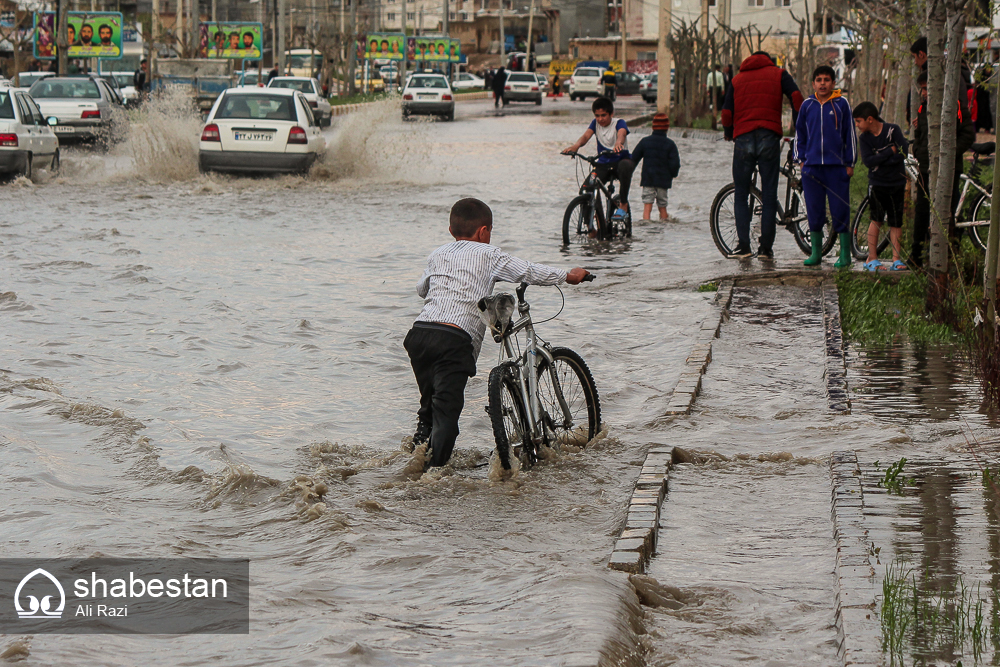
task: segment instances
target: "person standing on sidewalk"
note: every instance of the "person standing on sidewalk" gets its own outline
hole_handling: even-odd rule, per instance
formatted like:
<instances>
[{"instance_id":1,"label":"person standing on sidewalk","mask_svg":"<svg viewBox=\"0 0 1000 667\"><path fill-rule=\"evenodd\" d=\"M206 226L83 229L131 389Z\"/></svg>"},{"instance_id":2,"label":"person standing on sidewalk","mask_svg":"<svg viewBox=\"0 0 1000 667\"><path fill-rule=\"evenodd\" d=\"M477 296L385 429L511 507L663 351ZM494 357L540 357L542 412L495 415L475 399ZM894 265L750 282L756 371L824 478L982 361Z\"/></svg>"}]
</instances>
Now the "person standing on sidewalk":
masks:
<instances>
[{"instance_id":1,"label":"person standing on sidewalk","mask_svg":"<svg viewBox=\"0 0 1000 667\"><path fill-rule=\"evenodd\" d=\"M491 83L494 96L494 104L495 108L501 105L504 107L506 106L506 100L504 96L505 85L507 80L507 74L503 66L501 66L494 75Z\"/></svg>"},{"instance_id":2,"label":"person standing on sidewalk","mask_svg":"<svg viewBox=\"0 0 1000 667\"><path fill-rule=\"evenodd\" d=\"M852 265L849 225L850 207L850 183L857 158L857 141L852 108L848 102L834 86L836 74L831 66L816 67L812 77L815 94L803 101L796 125L795 160L802 164L801 179L809 223L812 253L803 263L807 266L818 265L822 259L823 231L826 224L827 200L835 234L839 234L840 256L834 265L836 269Z\"/></svg>"},{"instance_id":3,"label":"person standing on sidewalk","mask_svg":"<svg viewBox=\"0 0 1000 667\"><path fill-rule=\"evenodd\" d=\"M743 61L725 96L722 112L722 122L727 140L735 141L732 168L735 190L734 214L739 242L730 258L748 258L754 254L750 246L751 209L748 202L754 171L760 171L761 192L763 196L760 243L757 255L765 259L772 259L777 207L777 192L780 163L780 142L782 134L782 96L788 96L795 115L804 100L793 79L784 69L777 67L766 52L758 51Z\"/></svg>"}]
</instances>

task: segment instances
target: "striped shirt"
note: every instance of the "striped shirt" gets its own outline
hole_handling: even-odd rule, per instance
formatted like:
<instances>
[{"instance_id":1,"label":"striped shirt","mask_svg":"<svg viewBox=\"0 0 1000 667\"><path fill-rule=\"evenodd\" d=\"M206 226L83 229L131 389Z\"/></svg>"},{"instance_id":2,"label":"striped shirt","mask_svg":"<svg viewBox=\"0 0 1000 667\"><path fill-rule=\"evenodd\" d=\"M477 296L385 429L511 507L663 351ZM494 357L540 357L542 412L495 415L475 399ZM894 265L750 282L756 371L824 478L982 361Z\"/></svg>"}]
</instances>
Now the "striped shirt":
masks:
<instances>
[{"instance_id":1,"label":"striped shirt","mask_svg":"<svg viewBox=\"0 0 1000 667\"><path fill-rule=\"evenodd\" d=\"M565 282L567 271L539 264L535 264L512 256L493 245L463 240L441 246L429 255L427 267L417 286L417 294L426 300L416 322L436 322L456 325L472 336L474 355L478 358L486 328L477 305L480 299L491 295L496 282L526 283L537 285L553 285Z\"/></svg>"}]
</instances>

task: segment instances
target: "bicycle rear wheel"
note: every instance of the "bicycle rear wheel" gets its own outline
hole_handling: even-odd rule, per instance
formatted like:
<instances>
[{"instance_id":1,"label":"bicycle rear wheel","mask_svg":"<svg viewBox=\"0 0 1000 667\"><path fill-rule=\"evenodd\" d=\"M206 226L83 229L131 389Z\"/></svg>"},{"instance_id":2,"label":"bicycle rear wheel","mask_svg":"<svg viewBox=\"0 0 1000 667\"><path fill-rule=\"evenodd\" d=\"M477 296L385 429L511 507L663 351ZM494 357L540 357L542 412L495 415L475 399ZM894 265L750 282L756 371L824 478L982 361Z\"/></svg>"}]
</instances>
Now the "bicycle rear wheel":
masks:
<instances>
[{"instance_id":1,"label":"bicycle rear wheel","mask_svg":"<svg viewBox=\"0 0 1000 667\"><path fill-rule=\"evenodd\" d=\"M801 191L795 190L793 194L793 200L797 213L792 231L797 244L804 254L811 255L811 236L805 204ZM833 231L832 223L828 221L823 226L822 256L828 255L837 243L838 237Z\"/></svg>"},{"instance_id":2,"label":"bicycle rear wheel","mask_svg":"<svg viewBox=\"0 0 1000 667\"><path fill-rule=\"evenodd\" d=\"M969 228L972 241L982 250L986 250L988 238L989 223L991 215L991 198L986 196L980 196L970 207L970 220L975 224Z\"/></svg>"},{"instance_id":3,"label":"bicycle rear wheel","mask_svg":"<svg viewBox=\"0 0 1000 667\"><path fill-rule=\"evenodd\" d=\"M735 219L735 185L730 183L719 191L712 204L710 211L710 226L713 240L721 253L726 256L734 252L738 245L738 238ZM759 245L761 225L762 199L761 194L757 188L750 188L749 204L751 212L750 235L751 249Z\"/></svg>"},{"instance_id":4,"label":"bicycle rear wheel","mask_svg":"<svg viewBox=\"0 0 1000 667\"><path fill-rule=\"evenodd\" d=\"M851 233L852 253L857 260L864 261L868 258L870 249L868 235L871 223L870 214L870 198L866 196L859 205L858 209L851 226ZM889 245L889 225L881 224L879 228L879 234L876 249L876 257L880 257Z\"/></svg>"},{"instance_id":5,"label":"bicycle rear wheel","mask_svg":"<svg viewBox=\"0 0 1000 667\"><path fill-rule=\"evenodd\" d=\"M600 402L593 376L583 359L574 351L568 348L558 347L552 350L553 361L551 365L546 360L538 366L538 395L542 413L542 419L550 445L557 449L563 445L584 446L595 437L600 428ZM565 403L565 410L560 399L560 393Z\"/></svg>"},{"instance_id":6,"label":"bicycle rear wheel","mask_svg":"<svg viewBox=\"0 0 1000 667\"><path fill-rule=\"evenodd\" d=\"M535 461L534 447L531 443L530 430L519 384L517 379L515 362L508 362L494 368L491 372L488 381L488 407L498 455L502 467L506 470L511 470L513 459L516 457L524 468L530 467Z\"/></svg>"},{"instance_id":7,"label":"bicycle rear wheel","mask_svg":"<svg viewBox=\"0 0 1000 667\"><path fill-rule=\"evenodd\" d=\"M590 224L594 217L594 213L592 209L591 199L590 195L579 195L571 201L565 212L562 229L563 245L571 245L582 244L589 241L588 233Z\"/></svg>"}]
</instances>

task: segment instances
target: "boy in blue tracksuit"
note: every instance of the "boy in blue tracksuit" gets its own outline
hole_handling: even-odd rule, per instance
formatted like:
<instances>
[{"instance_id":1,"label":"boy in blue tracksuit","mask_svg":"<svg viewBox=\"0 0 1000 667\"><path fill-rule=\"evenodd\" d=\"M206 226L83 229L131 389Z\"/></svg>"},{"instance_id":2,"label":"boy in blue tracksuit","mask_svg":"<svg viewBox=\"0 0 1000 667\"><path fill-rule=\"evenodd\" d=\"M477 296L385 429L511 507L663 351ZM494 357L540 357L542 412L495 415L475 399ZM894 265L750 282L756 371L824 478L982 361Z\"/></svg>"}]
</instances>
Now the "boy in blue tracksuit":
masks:
<instances>
[{"instance_id":1,"label":"boy in blue tracksuit","mask_svg":"<svg viewBox=\"0 0 1000 667\"><path fill-rule=\"evenodd\" d=\"M857 157L857 143L851 106L838 90L834 90L835 72L829 65L815 68L812 79L815 94L805 100L800 108L796 124L795 158L802 166L802 184L809 222L812 252L803 264L810 266L820 264L822 256L823 227L826 221L826 204L828 200L834 230L840 237L840 256L834 266L838 269L852 264L849 227L850 203L850 182Z\"/></svg>"}]
</instances>

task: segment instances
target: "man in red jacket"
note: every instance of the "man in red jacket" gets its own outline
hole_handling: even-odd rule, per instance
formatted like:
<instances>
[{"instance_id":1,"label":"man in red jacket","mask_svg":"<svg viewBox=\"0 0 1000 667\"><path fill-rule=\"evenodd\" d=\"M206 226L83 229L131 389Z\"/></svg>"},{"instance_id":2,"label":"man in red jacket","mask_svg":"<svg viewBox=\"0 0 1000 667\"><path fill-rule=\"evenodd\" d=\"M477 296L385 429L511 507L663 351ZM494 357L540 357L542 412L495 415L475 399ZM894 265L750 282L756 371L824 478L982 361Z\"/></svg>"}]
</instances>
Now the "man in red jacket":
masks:
<instances>
[{"instance_id":1,"label":"man in red jacket","mask_svg":"<svg viewBox=\"0 0 1000 667\"><path fill-rule=\"evenodd\" d=\"M751 211L748 200L754 171L760 172L760 189L763 197L758 257L772 260L777 206L777 192L780 163L780 142L782 134L782 96L788 96L796 115L804 99L789 72L777 67L767 52L758 51L743 61L726 94L722 109L722 120L726 139L735 141L732 172L735 186L734 214L739 242L737 248L729 257L742 259L754 255L750 245L750 233Z\"/></svg>"}]
</instances>

